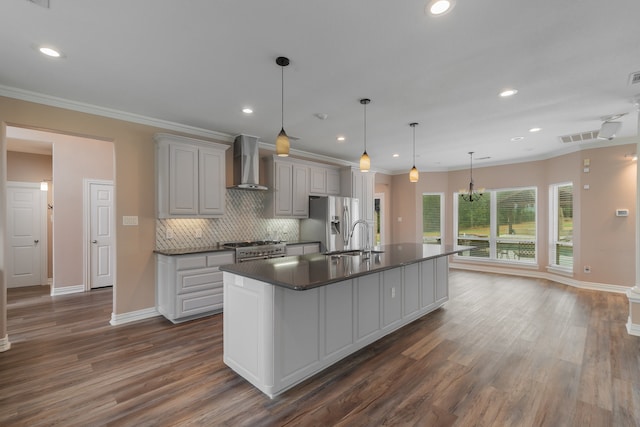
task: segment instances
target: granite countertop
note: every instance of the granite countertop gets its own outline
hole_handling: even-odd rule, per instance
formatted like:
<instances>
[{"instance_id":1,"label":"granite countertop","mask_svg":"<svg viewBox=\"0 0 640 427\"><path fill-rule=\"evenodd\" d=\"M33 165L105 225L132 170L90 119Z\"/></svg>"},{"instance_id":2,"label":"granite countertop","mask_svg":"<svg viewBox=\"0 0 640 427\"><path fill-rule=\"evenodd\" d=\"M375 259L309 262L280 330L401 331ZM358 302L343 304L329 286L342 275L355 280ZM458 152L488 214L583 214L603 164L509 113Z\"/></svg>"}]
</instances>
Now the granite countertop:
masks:
<instances>
[{"instance_id":1,"label":"granite countertop","mask_svg":"<svg viewBox=\"0 0 640 427\"><path fill-rule=\"evenodd\" d=\"M352 278L390 269L428 259L451 255L472 248L467 246L441 245L427 245L411 243L384 245L379 248L380 252L372 253L371 258L367 260L362 256L336 256L320 254L311 254L255 261L221 266L220 270L295 290L307 290Z\"/></svg>"},{"instance_id":2,"label":"granite countertop","mask_svg":"<svg viewBox=\"0 0 640 427\"><path fill-rule=\"evenodd\" d=\"M230 251L234 251L234 249L224 247L220 244L216 245L193 248L183 248L161 249L155 249L153 253L169 256L183 255L210 252ZM281 242L291 246L296 245L318 243L318 241L289 241L285 242Z\"/></svg>"}]
</instances>

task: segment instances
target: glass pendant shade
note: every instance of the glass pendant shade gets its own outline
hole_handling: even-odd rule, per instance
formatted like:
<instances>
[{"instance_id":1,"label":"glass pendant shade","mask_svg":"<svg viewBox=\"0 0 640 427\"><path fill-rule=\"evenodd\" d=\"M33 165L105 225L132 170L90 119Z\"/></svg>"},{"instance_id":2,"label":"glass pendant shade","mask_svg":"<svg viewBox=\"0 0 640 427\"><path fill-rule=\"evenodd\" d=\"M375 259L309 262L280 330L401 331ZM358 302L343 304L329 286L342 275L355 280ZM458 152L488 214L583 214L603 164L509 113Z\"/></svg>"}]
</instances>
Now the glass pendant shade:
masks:
<instances>
[{"instance_id":1,"label":"glass pendant shade","mask_svg":"<svg viewBox=\"0 0 640 427\"><path fill-rule=\"evenodd\" d=\"M360 159L360 171L363 172L368 172L370 169L370 158L366 151L362 154L362 155Z\"/></svg>"},{"instance_id":2,"label":"glass pendant shade","mask_svg":"<svg viewBox=\"0 0 640 427\"><path fill-rule=\"evenodd\" d=\"M276 154L282 157L286 157L289 155L290 145L290 141L283 128L282 128L276 139Z\"/></svg>"},{"instance_id":3,"label":"glass pendant shade","mask_svg":"<svg viewBox=\"0 0 640 427\"><path fill-rule=\"evenodd\" d=\"M412 183L418 182L419 178L419 172L415 166L415 164L410 171L409 176L410 182L414 182Z\"/></svg>"}]
</instances>

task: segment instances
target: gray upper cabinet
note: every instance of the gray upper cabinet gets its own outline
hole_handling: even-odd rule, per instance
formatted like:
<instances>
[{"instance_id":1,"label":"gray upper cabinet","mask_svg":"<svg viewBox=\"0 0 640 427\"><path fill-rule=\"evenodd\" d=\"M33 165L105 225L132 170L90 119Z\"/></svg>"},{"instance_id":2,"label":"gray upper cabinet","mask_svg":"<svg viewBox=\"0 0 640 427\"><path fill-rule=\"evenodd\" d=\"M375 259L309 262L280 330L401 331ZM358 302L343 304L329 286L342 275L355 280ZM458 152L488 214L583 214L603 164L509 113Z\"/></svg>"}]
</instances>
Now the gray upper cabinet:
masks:
<instances>
[{"instance_id":1,"label":"gray upper cabinet","mask_svg":"<svg viewBox=\"0 0 640 427\"><path fill-rule=\"evenodd\" d=\"M168 134L156 134L154 138L156 142L156 190L157 218L175 218L198 217L210 218L223 216L225 211L225 152L230 146L221 144Z\"/></svg>"},{"instance_id":2,"label":"gray upper cabinet","mask_svg":"<svg viewBox=\"0 0 640 427\"><path fill-rule=\"evenodd\" d=\"M292 218L308 218L309 176L309 166L289 159L284 160L274 156L266 159L266 168L267 184L270 190L267 199L265 215L269 217Z\"/></svg>"},{"instance_id":3,"label":"gray upper cabinet","mask_svg":"<svg viewBox=\"0 0 640 427\"><path fill-rule=\"evenodd\" d=\"M309 191L311 195L336 195L340 194L340 174L339 169L327 166L310 166L310 186Z\"/></svg>"}]
</instances>

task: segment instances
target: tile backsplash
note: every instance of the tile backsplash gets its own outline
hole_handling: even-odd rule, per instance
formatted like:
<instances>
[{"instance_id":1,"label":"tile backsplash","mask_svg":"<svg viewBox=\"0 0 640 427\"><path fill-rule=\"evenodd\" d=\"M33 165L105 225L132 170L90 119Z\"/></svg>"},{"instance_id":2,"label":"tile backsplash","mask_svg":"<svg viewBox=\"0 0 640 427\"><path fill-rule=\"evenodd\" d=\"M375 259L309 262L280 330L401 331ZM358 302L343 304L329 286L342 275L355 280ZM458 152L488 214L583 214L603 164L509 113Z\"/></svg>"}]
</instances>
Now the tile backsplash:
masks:
<instances>
[{"instance_id":1,"label":"tile backsplash","mask_svg":"<svg viewBox=\"0 0 640 427\"><path fill-rule=\"evenodd\" d=\"M272 219L264 217L266 192L234 189L226 189L226 212L223 218L209 219L156 219L156 249L173 249L202 247L215 245L220 242L225 242L249 240L276 240L295 241L299 240L299 219Z\"/></svg>"}]
</instances>

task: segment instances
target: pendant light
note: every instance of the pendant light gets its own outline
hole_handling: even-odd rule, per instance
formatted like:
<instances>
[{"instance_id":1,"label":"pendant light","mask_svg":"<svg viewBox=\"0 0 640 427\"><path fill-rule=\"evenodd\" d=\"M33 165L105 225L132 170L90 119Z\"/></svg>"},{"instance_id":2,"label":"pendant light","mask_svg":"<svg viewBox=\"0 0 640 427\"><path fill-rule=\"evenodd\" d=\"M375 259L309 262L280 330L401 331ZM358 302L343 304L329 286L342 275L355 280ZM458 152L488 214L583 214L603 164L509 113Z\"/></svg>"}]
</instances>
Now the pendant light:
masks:
<instances>
[{"instance_id":1,"label":"pendant light","mask_svg":"<svg viewBox=\"0 0 640 427\"><path fill-rule=\"evenodd\" d=\"M284 116L284 67L288 66L290 62L288 58L284 57L278 57L276 60L277 65L281 66L281 130L277 137L276 142L276 155L283 157L287 157L289 154L290 146L290 142L288 137L285 131L283 126Z\"/></svg>"},{"instance_id":2,"label":"pendant light","mask_svg":"<svg viewBox=\"0 0 640 427\"><path fill-rule=\"evenodd\" d=\"M470 180L468 190L460 190L460 197L465 201L472 202L477 201L482 198L483 194L483 189L480 190L480 192L474 189L474 183L472 173L472 160L474 152L469 152L470 158Z\"/></svg>"},{"instance_id":3,"label":"pendant light","mask_svg":"<svg viewBox=\"0 0 640 427\"><path fill-rule=\"evenodd\" d=\"M410 171L409 174L409 180L413 183L418 182L419 178L419 172L417 168L415 166L415 127L419 124L415 122L411 123L410 124L410 125L413 129L413 166Z\"/></svg>"},{"instance_id":4,"label":"pendant light","mask_svg":"<svg viewBox=\"0 0 640 427\"><path fill-rule=\"evenodd\" d=\"M360 172L368 172L370 169L370 158L366 150L366 105L372 101L369 99L365 98L360 100L360 102L364 107L364 151L360 159Z\"/></svg>"}]
</instances>

